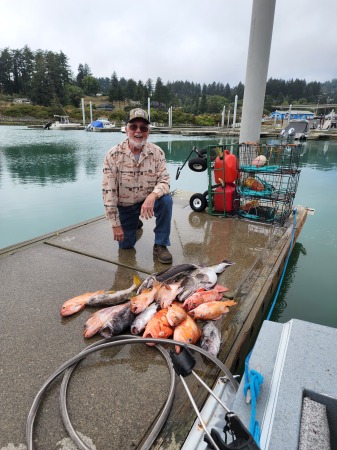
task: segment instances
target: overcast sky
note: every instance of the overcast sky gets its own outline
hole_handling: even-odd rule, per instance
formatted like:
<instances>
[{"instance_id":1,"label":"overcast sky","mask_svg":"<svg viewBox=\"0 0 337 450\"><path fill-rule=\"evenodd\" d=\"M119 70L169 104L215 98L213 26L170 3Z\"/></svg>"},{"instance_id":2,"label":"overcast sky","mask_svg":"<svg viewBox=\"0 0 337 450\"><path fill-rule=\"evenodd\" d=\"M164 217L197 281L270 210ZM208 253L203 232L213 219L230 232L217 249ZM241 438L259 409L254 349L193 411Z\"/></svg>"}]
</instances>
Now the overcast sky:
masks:
<instances>
[{"instance_id":1,"label":"overcast sky","mask_svg":"<svg viewBox=\"0 0 337 450\"><path fill-rule=\"evenodd\" d=\"M117 76L144 82L149 78L155 81L160 76L163 82L185 80L201 83L221 82L232 87L245 80L252 6L254 0L147 0L139 1L109 0L105 1L67 0L48 1L44 0L0 0L0 48L21 49L27 44L33 52L39 49L65 53L75 76L79 64L87 63L95 77L110 77L115 70ZM336 38L337 0L276 0L276 6L268 76L286 80L298 78L308 81L329 81L337 77Z\"/></svg>"}]
</instances>

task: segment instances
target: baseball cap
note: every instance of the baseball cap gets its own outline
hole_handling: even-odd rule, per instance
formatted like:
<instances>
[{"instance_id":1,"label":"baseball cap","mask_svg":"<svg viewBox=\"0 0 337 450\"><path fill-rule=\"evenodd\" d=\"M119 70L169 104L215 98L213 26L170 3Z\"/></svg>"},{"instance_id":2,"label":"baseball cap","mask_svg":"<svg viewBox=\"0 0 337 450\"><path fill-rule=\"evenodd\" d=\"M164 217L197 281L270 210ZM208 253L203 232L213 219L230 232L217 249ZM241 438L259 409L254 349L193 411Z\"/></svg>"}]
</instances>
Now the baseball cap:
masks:
<instances>
[{"instance_id":1,"label":"baseball cap","mask_svg":"<svg viewBox=\"0 0 337 450\"><path fill-rule=\"evenodd\" d=\"M144 110L140 108L137 108L130 110L127 122L128 123L135 119L141 119L145 120L149 125L150 123L150 122L148 118L148 113Z\"/></svg>"}]
</instances>

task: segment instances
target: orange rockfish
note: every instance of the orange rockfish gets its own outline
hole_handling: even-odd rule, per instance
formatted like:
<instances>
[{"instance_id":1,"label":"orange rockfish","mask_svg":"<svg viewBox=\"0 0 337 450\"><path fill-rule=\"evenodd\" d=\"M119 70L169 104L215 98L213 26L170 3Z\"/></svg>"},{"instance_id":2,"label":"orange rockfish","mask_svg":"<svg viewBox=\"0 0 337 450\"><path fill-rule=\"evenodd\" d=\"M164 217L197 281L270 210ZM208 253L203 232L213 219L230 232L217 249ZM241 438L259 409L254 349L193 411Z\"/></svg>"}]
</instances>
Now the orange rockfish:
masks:
<instances>
[{"instance_id":1,"label":"orange rockfish","mask_svg":"<svg viewBox=\"0 0 337 450\"><path fill-rule=\"evenodd\" d=\"M185 310L176 302L175 302L168 307L168 311L166 316L168 322L170 326L175 327L177 326L183 321L187 318L187 314Z\"/></svg>"},{"instance_id":2,"label":"orange rockfish","mask_svg":"<svg viewBox=\"0 0 337 450\"><path fill-rule=\"evenodd\" d=\"M95 313L90 316L85 325L84 333L84 337L87 338L91 337L97 333L109 322L126 308L130 308L130 302L119 305L108 307L101 309Z\"/></svg>"},{"instance_id":3,"label":"orange rockfish","mask_svg":"<svg viewBox=\"0 0 337 450\"><path fill-rule=\"evenodd\" d=\"M194 320L188 315L185 320L182 322L174 329L173 339L184 343L194 344L199 340L201 335L201 331L198 327ZM179 353L180 351L180 346L175 346L176 352Z\"/></svg>"},{"instance_id":4,"label":"orange rockfish","mask_svg":"<svg viewBox=\"0 0 337 450\"><path fill-rule=\"evenodd\" d=\"M236 302L232 300L228 300L223 302L221 301L215 301L201 304L196 308L188 312L189 316L190 315L196 320L202 319L203 320L215 320L219 318L224 314L229 312L229 306L232 306L236 304Z\"/></svg>"},{"instance_id":5,"label":"orange rockfish","mask_svg":"<svg viewBox=\"0 0 337 450\"><path fill-rule=\"evenodd\" d=\"M214 287L215 288L210 290L200 289L193 294L185 300L183 304L183 308L187 311L194 309L201 304L210 302L215 301L220 301L222 298L224 292L228 291L228 288L225 287L218 284Z\"/></svg>"},{"instance_id":6,"label":"orange rockfish","mask_svg":"<svg viewBox=\"0 0 337 450\"><path fill-rule=\"evenodd\" d=\"M157 338L166 338L170 337L173 333L173 329L169 324L166 315L168 311L167 308L159 311L153 316L147 324L143 336L144 338L148 337Z\"/></svg>"},{"instance_id":7,"label":"orange rockfish","mask_svg":"<svg viewBox=\"0 0 337 450\"><path fill-rule=\"evenodd\" d=\"M138 288L141 283L140 278L135 274L133 278L133 284L128 288L123 290L115 291L99 291L92 293L87 293L73 298L66 301L63 305L61 309L61 316L68 316L77 312L85 308L85 306L94 306L98 307L105 306L114 306L119 304L127 300L129 295Z\"/></svg>"},{"instance_id":8,"label":"orange rockfish","mask_svg":"<svg viewBox=\"0 0 337 450\"><path fill-rule=\"evenodd\" d=\"M152 289L145 289L139 294L134 297L131 298L131 307L130 305L131 310L134 314L138 314L140 313L155 300L156 293L157 293L161 286L161 283L155 281L153 286Z\"/></svg>"},{"instance_id":9,"label":"orange rockfish","mask_svg":"<svg viewBox=\"0 0 337 450\"><path fill-rule=\"evenodd\" d=\"M156 302L160 304L161 309L164 309L171 305L173 301L177 296L183 289L182 285L181 287L182 280L179 281L171 284L169 284L163 283L160 288L156 293L155 298Z\"/></svg>"}]
</instances>

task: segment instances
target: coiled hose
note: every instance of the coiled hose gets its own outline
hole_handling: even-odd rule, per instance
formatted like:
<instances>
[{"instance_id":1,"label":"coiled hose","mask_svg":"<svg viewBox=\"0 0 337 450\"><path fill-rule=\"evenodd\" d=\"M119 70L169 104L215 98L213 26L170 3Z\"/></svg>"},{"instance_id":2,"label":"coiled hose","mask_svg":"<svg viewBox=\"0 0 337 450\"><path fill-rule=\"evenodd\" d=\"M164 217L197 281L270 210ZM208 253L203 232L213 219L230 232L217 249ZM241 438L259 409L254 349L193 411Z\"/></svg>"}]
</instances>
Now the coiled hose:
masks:
<instances>
[{"instance_id":1,"label":"coiled hose","mask_svg":"<svg viewBox=\"0 0 337 450\"><path fill-rule=\"evenodd\" d=\"M143 338L131 335L122 335L102 340L94 343L66 362L61 365L45 382L37 394L34 400L27 418L26 427L26 434L27 450L34 450L33 439L33 431L35 418L43 396L51 383L61 374L65 371L60 391L60 406L62 419L69 435L81 450L91 450L82 440L75 431L71 423L68 413L66 400L68 383L72 373L79 362L94 352L119 345L136 344L143 344L150 343L155 344L182 345L179 341L165 339ZM175 372L169 354L163 347L156 345L155 348L162 353L168 365L171 381L169 393L167 400L152 430L142 445L141 450L148 450L155 440L164 424L171 409L174 397L175 381ZM230 372L220 360L201 348L191 344L184 344L190 349L200 353L209 359L223 371L231 383L236 392L238 388L238 383Z\"/></svg>"}]
</instances>

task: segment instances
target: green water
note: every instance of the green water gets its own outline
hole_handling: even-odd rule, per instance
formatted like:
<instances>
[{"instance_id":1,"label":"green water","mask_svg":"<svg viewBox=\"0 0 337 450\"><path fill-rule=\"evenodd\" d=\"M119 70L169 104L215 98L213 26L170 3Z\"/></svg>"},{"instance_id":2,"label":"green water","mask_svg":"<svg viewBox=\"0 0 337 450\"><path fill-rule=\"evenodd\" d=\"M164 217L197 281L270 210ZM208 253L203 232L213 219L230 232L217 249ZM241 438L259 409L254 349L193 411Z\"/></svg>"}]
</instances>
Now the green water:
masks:
<instances>
[{"instance_id":1,"label":"green water","mask_svg":"<svg viewBox=\"0 0 337 450\"><path fill-rule=\"evenodd\" d=\"M101 175L103 158L107 150L125 138L122 133L90 133L83 131L53 131L1 126L0 133L0 248L8 246L104 214L101 197ZM271 319L282 322L295 318L337 327L337 303L335 299L335 281L337 261L337 201L336 197L337 165L337 141L312 142L303 143L300 180L294 204L315 208L315 215L308 218L290 259L276 306ZM233 140L222 138L192 138L182 136L152 135L150 140L161 146L165 152L171 177L171 189L180 189L192 192L204 192L208 186L207 173L194 173L185 165L179 178L175 179L177 168L183 164L195 144L199 149L211 144L225 144Z\"/></svg>"}]
</instances>

